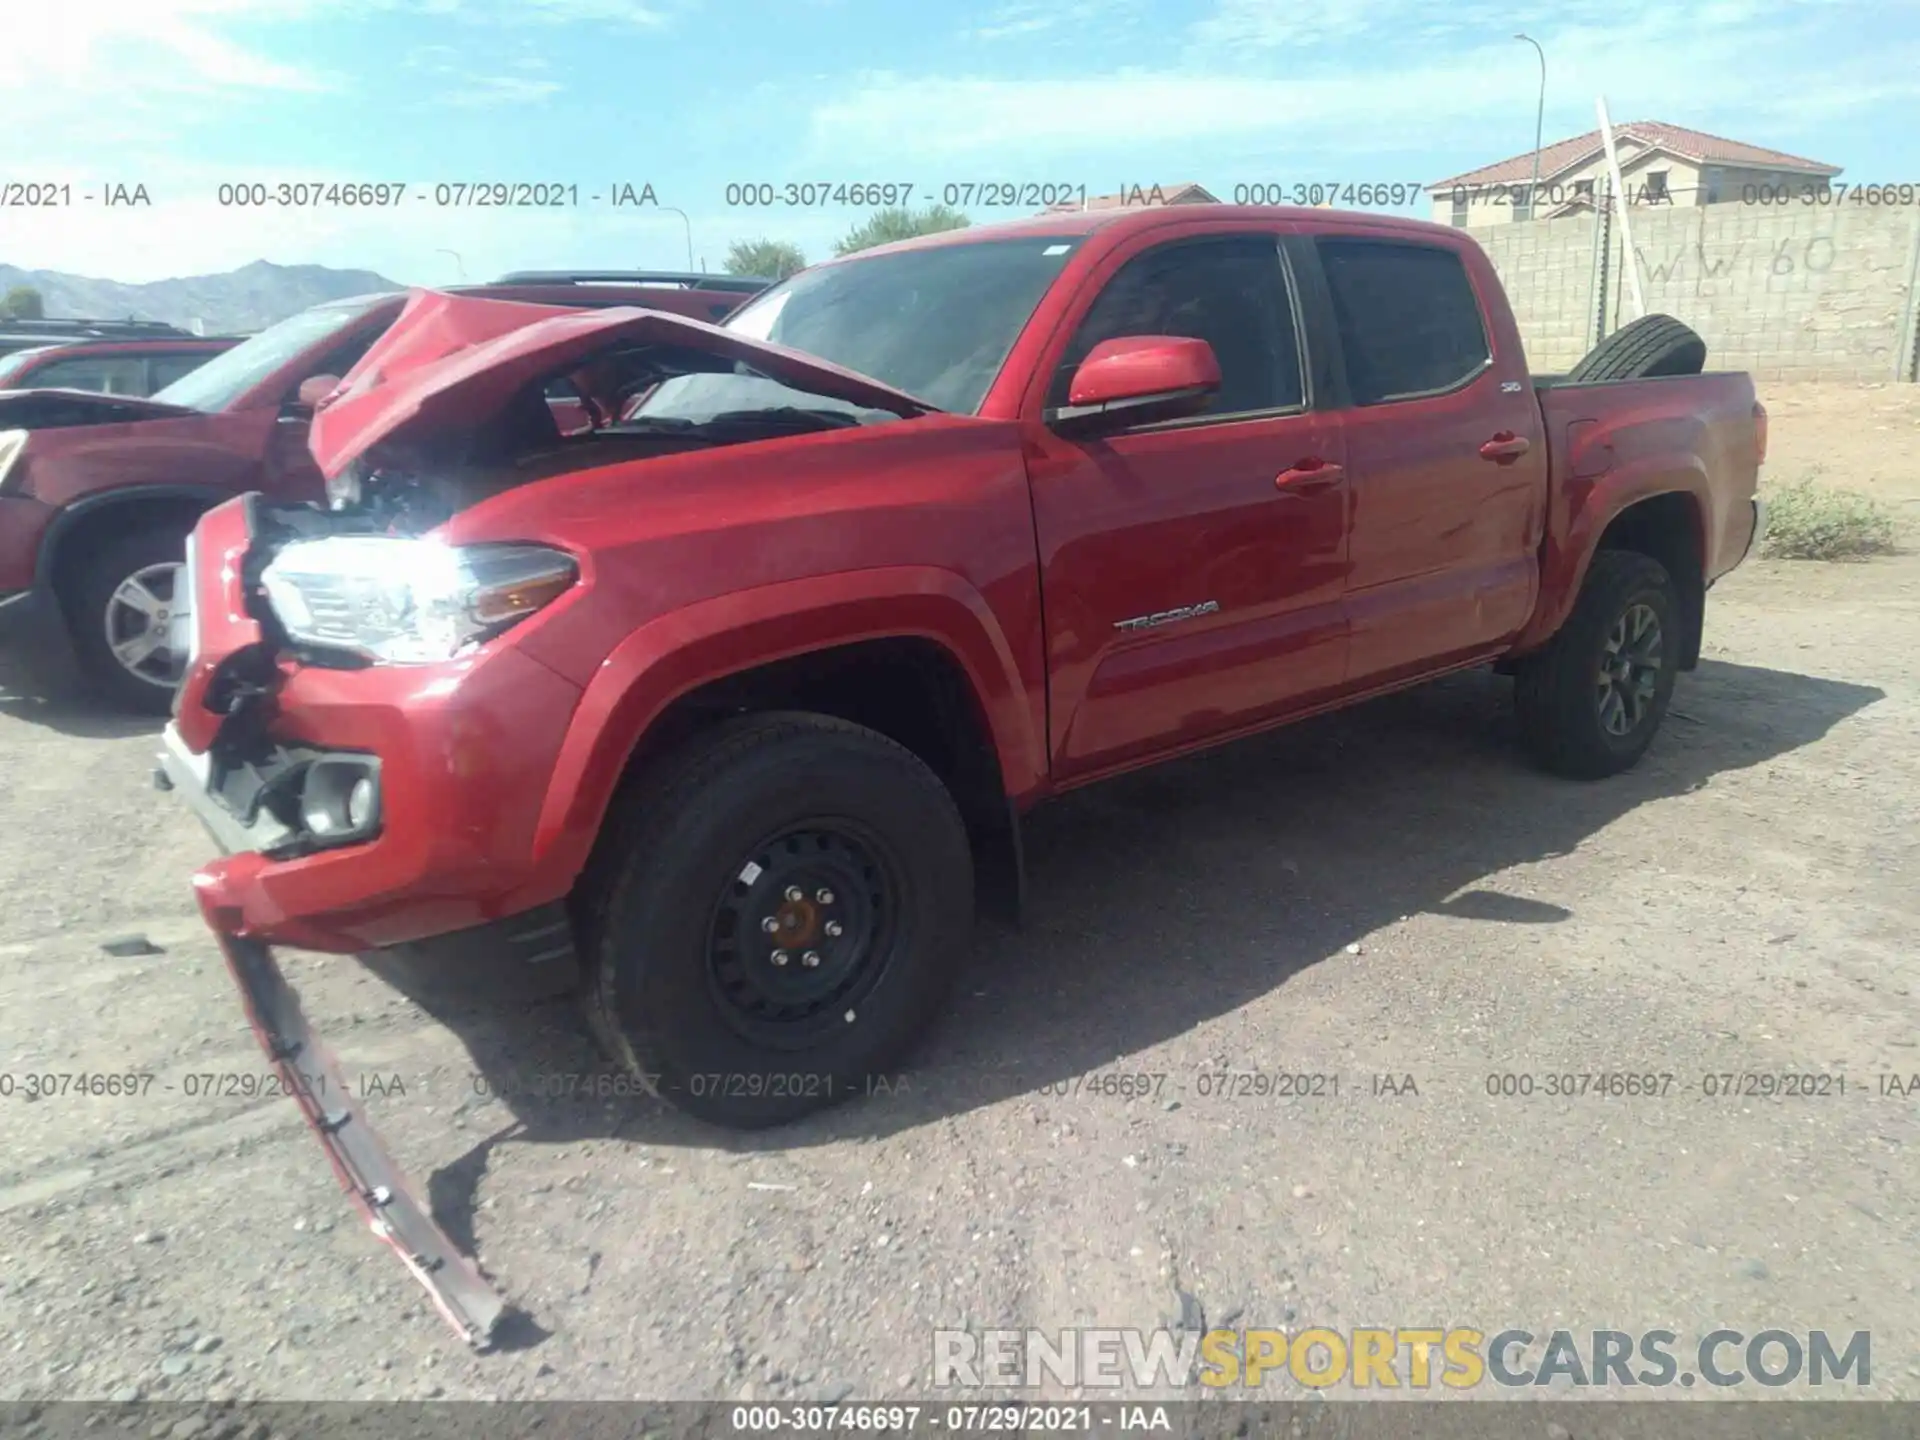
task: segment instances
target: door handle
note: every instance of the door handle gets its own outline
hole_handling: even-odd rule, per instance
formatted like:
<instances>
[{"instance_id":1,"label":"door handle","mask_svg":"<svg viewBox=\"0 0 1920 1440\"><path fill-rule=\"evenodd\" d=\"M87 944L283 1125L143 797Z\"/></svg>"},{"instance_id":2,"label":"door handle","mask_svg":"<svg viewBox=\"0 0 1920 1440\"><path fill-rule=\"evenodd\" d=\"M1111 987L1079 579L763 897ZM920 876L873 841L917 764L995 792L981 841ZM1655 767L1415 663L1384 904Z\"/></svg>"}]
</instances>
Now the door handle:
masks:
<instances>
[{"instance_id":1,"label":"door handle","mask_svg":"<svg viewBox=\"0 0 1920 1440\"><path fill-rule=\"evenodd\" d=\"M1527 453L1530 449L1530 441L1524 437L1518 437L1511 432L1501 431L1479 447L1479 453L1482 458L1501 463L1507 463Z\"/></svg>"},{"instance_id":2,"label":"door handle","mask_svg":"<svg viewBox=\"0 0 1920 1440\"><path fill-rule=\"evenodd\" d=\"M1313 459L1306 459L1279 473L1275 478L1275 487L1285 494L1302 495L1317 493L1340 483L1345 477L1344 466L1326 463Z\"/></svg>"}]
</instances>

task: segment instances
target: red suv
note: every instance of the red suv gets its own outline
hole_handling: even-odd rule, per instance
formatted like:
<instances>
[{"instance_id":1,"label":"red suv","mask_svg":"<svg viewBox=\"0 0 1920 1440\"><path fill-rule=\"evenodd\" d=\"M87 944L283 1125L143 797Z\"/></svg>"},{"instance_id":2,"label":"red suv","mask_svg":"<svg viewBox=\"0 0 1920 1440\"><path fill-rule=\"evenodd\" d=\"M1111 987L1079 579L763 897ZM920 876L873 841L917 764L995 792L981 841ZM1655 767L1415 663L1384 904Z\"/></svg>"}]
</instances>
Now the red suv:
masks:
<instances>
[{"instance_id":1,"label":"red suv","mask_svg":"<svg viewBox=\"0 0 1920 1440\"><path fill-rule=\"evenodd\" d=\"M306 445L314 379L343 376L385 332L408 302L405 291L321 303L234 345L146 398L63 389L0 392L0 648L69 649L93 693L126 710L164 714L187 660L176 600L176 580L187 536L202 513L225 498L255 490L284 501L320 500L324 483ZM529 271L458 292L520 304L507 307L518 323L551 317L558 308L640 307L714 322L767 284L754 278L672 272ZM563 425L587 423L576 400L559 391L552 398Z\"/></svg>"},{"instance_id":2,"label":"red suv","mask_svg":"<svg viewBox=\"0 0 1920 1440\"><path fill-rule=\"evenodd\" d=\"M153 340L102 340L44 344L0 355L0 392L34 389L68 389L145 398L175 382L219 354L241 343L242 336Z\"/></svg>"}]
</instances>

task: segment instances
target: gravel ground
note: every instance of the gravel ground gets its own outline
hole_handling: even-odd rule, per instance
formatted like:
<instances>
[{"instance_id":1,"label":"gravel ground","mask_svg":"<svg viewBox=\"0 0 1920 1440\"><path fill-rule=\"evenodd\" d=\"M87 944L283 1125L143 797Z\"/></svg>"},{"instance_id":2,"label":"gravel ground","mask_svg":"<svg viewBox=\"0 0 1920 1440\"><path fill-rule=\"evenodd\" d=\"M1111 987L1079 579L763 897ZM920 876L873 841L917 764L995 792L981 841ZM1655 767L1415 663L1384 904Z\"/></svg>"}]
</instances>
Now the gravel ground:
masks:
<instances>
[{"instance_id":1,"label":"gravel ground","mask_svg":"<svg viewBox=\"0 0 1920 1440\"><path fill-rule=\"evenodd\" d=\"M1681 680L1670 724L1638 772L1589 787L1536 775L1516 754L1504 680L1476 673L1070 797L1031 823L1032 917L1022 934L985 928L957 1002L901 1088L769 1135L717 1135L652 1104L530 1096L525 1076L599 1068L566 1000L527 978L289 954L286 969L450 1232L527 1315L498 1354L467 1353L354 1218L289 1100L256 1091L262 1061L185 883L212 848L176 800L146 788L151 729L0 688L0 1071L151 1075L141 1097L0 1098L0 1399L697 1398L926 1397L935 1327L1472 1325L1481 1329L1871 1330L1874 1396L1920 1397L1916 1242L1920 1100L1881 1093L1882 1076L1920 1074L1916 1001L1920 555L1846 566L1754 562L1714 591L1701 670ZM1796 387L1772 395L1776 477L1813 464L1910 512L1920 499L1920 388ZM1567 1071L1844 1074L1847 1093L1796 1099L1493 1099L1488 1074ZM1202 1078L1222 1069L1337 1075L1337 1096L1226 1099ZM133 933L158 953L112 956L102 943ZM1130 1099L1086 1077L1150 1076Z\"/></svg>"}]
</instances>

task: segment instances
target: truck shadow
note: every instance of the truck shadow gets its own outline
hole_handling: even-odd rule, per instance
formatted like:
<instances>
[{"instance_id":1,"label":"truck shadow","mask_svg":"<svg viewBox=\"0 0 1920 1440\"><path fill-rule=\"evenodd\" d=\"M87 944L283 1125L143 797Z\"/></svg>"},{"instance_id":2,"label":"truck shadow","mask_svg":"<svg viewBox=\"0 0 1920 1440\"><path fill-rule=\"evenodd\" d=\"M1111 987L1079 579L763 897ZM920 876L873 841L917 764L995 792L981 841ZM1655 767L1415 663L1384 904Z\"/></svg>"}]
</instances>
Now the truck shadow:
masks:
<instances>
[{"instance_id":1,"label":"truck shadow","mask_svg":"<svg viewBox=\"0 0 1920 1440\"><path fill-rule=\"evenodd\" d=\"M702 1125L651 1099L535 1098L524 1093L529 1074L605 1071L565 996L480 996L466 971L451 994L427 972L381 956L366 961L459 1036L496 1095L510 1098L514 1121L430 1178L435 1217L472 1254L474 1206L491 1151L499 1144L564 1144L611 1137L650 1145L767 1152L894 1134L1095 1072L1154 1070L1128 1058L1276 989L1313 964L1351 959L1346 947L1407 916L1434 912L1490 924L1579 924L1577 912L1501 891L1500 872L1569 853L1620 816L1649 801L1689 793L1725 773L1763 764L1822 738L1837 724L1885 696L1878 688L1708 660L1681 682L1666 729L1637 771L1599 784L1561 781L1529 769L1516 744L1507 681L1475 671L1087 790L1036 811L1027 827L1030 903L1023 931L983 927L952 1005L909 1069L855 1102L777 1130L737 1134ZM1235 1068L1261 1068L1286 1056L1233 1056Z\"/></svg>"},{"instance_id":2,"label":"truck shadow","mask_svg":"<svg viewBox=\"0 0 1920 1440\"><path fill-rule=\"evenodd\" d=\"M164 726L164 716L130 716L109 711L87 696L80 679L70 662L50 657L31 657L0 651L0 714L78 739L116 739L147 733L156 733Z\"/></svg>"}]
</instances>

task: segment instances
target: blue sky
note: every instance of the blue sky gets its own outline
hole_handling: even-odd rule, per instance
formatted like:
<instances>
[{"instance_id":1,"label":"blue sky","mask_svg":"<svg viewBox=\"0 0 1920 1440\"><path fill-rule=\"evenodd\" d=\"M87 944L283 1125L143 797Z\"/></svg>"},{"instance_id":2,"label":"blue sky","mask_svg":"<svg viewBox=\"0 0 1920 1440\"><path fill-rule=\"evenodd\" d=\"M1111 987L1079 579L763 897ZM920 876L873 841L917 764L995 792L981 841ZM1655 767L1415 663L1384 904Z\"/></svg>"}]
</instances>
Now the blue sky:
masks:
<instances>
[{"instance_id":1,"label":"blue sky","mask_svg":"<svg viewBox=\"0 0 1920 1440\"><path fill-rule=\"evenodd\" d=\"M1911 0L1566 0L1497 4L1474 0L1057 0L974 5L927 0L72 0L57 6L12 0L0 60L0 181L145 183L155 205L138 210L0 208L0 262L137 281L227 269L257 258L373 268L403 282L438 284L524 266L685 266L688 240L679 215L591 203L612 182L651 183L661 203L685 210L696 256L716 268L732 238L790 238L818 258L863 212L844 208L728 209L728 181L1054 182L1103 190L1193 179L1224 196L1243 181L1426 182L1531 148L1538 77L1534 52L1510 36L1526 29L1548 55L1547 141L1593 128L1593 96L1604 91L1615 119L1660 119L1844 165L1846 181L1920 181L1920 5ZM559 211L472 211L411 200L396 210L237 211L217 204L220 184L251 180L456 182L549 181L580 185L582 205ZM1028 212L973 209L976 222Z\"/></svg>"}]
</instances>

